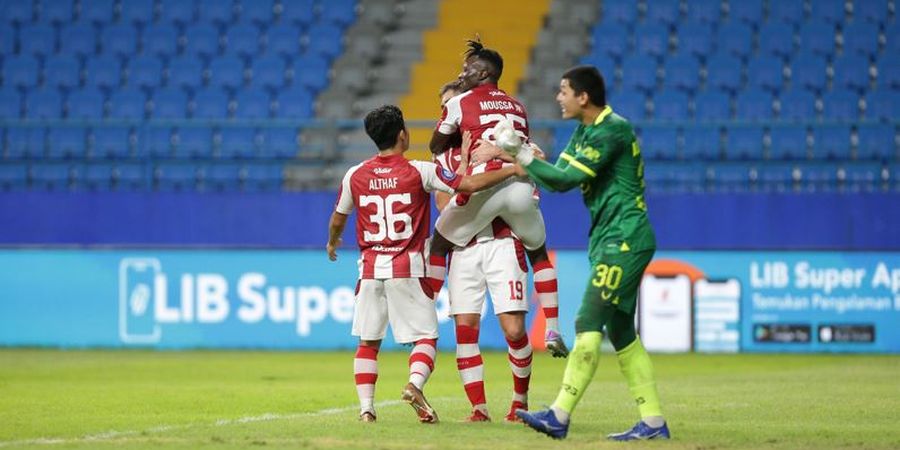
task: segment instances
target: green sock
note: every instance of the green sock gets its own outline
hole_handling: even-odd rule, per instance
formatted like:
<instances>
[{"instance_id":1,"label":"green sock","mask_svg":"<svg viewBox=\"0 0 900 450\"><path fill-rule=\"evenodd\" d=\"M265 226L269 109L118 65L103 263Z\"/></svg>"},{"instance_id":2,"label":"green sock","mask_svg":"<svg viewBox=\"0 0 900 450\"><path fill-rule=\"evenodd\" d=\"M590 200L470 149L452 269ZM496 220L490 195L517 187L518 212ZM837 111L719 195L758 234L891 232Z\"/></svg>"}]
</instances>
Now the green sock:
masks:
<instances>
[{"instance_id":1,"label":"green sock","mask_svg":"<svg viewBox=\"0 0 900 450\"><path fill-rule=\"evenodd\" d=\"M661 408L651 361L649 356L642 344L640 338L636 338L633 342L621 350L617 352L618 359L621 371L628 383L630 392L637 403L642 418L655 416L662 417Z\"/></svg>"},{"instance_id":2,"label":"green sock","mask_svg":"<svg viewBox=\"0 0 900 450\"><path fill-rule=\"evenodd\" d=\"M574 348L568 357L568 361L564 375L562 387L552 407L566 413L566 415L571 414L590 383L593 377L599 362L600 345L602 338L602 332L584 332L576 335Z\"/></svg>"}]
</instances>

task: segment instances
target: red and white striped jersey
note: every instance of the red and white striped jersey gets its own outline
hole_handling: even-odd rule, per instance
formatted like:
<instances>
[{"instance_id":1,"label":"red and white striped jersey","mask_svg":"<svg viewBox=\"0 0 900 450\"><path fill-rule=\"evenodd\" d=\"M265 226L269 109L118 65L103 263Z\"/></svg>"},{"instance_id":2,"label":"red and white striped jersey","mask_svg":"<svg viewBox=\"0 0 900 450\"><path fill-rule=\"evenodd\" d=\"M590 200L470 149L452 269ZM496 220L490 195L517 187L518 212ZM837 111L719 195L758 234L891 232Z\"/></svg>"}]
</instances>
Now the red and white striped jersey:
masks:
<instances>
[{"instance_id":1,"label":"red and white striped jersey","mask_svg":"<svg viewBox=\"0 0 900 450\"><path fill-rule=\"evenodd\" d=\"M381 156L377 155L349 169L343 179L335 210L342 214L350 214L354 207L358 209L356 218L357 240L361 253L359 264L360 278L367 279L415 278L425 277L424 246L429 233L430 221L430 192L437 190L453 194L463 178L430 162L409 161L402 155Z\"/></svg>"},{"instance_id":2,"label":"red and white striped jersey","mask_svg":"<svg viewBox=\"0 0 900 450\"><path fill-rule=\"evenodd\" d=\"M526 110L524 105L498 88L496 84L484 84L473 88L448 100L443 109L442 116L437 125L437 130L443 135L452 135L458 131L469 131L472 135L472 146L481 138L494 143L494 137L491 132L501 118L507 118L514 126L517 132L523 139L527 140L529 133Z\"/></svg>"}]
</instances>

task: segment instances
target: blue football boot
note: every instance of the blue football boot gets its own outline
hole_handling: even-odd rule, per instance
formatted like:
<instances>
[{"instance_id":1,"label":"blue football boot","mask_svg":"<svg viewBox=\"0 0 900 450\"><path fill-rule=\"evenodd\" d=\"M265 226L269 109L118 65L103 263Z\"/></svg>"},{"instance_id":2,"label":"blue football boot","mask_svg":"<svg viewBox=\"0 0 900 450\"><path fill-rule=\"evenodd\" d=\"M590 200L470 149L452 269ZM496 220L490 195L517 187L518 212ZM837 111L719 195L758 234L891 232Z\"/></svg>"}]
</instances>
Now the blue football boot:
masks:
<instances>
[{"instance_id":1,"label":"blue football boot","mask_svg":"<svg viewBox=\"0 0 900 450\"><path fill-rule=\"evenodd\" d=\"M535 412L531 412L523 410L517 410L516 415L524 421L527 426L537 431L545 434L555 439L562 439L566 437L568 429L568 424L563 424L559 422L552 409L546 409Z\"/></svg>"},{"instance_id":2,"label":"blue football boot","mask_svg":"<svg viewBox=\"0 0 900 450\"><path fill-rule=\"evenodd\" d=\"M609 434L607 438L611 440L620 441L642 440L661 439L670 439L670 433L666 423L657 428L652 428L643 421L639 421L634 427L627 431L620 433Z\"/></svg>"}]
</instances>

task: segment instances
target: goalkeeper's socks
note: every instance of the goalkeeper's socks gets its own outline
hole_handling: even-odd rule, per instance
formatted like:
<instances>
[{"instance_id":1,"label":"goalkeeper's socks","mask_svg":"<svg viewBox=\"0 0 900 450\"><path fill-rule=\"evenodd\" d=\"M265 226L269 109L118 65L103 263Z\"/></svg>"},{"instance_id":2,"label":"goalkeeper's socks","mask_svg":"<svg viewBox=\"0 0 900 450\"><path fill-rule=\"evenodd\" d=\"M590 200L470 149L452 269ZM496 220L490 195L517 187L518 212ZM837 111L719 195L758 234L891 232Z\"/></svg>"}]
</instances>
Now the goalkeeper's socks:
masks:
<instances>
[{"instance_id":1,"label":"goalkeeper's socks","mask_svg":"<svg viewBox=\"0 0 900 450\"><path fill-rule=\"evenodd\" d=\"M447 271L447 260L446 256L430 255L428 259L428 263L426 269L426 275L427 281L433 292L433 298L436 300L443 286Z\"/></svg>"},{"instance_id":2,"label":"goalkeeper's socks","mask_svg":"<svg viewBox=\"0 0 900 450\"><path fill-rule=\"evenodd\" d=\"M483 408L486 413L486 398L484 384L484 369L482 357L478 343L479 337L479 329L464 325L458 325L456 329L457 345L456 352L458 372L468 398L474 409Z\"/></svg>"},{"instance_id":3,"label":"goalkeeper's socks","mask_svg":"<svg viewBox=\"0 0 900 450\"><path fill-rule=\"evenodd\" d=\"M661 428L665 423L665 419L661 416L649 416L647 417L642 417L642 421L646 424L652 428Z\"/></svg>"},{"instance_id":4,"label":"goalkeeper's socks","mask_svg":"<svg viewBox=\"0 0 900 450\"><path fill-rule=\"evenodd\" d=\"M554 406L549 407L553 412L560 424L567 425L570 419L570 414L561 408Z\"/></svg>"},{"instance_id":5,"label":"goalkeeper's socks","mask_svg":"<svg viewBox=\"0 0 900 450\"><path fill-rule=\"evenodd\" d=\"M374 412L374 395L376 382L378 377L377 362L378 348L360 345L357 350L354 361L354 370L355 380L358 396L360 402L361 412Z\"/></svg>"},{"instance_id":6,"label":"goalkeeper's socks","mask_svg":"<svg viewBox=\"0 0 900 450\"><path fill-rule=\"evenodd\" d=\"M617 353L620 369L627 381L632 396L638 405L641 417L646 418L662 417L661 408L651 361L639 338L635 338L635 340ZM652 426L656 424L647 423Z\"/></svg>"},{"instance_id":7,"label":"goalkeeper's socks","mask_svg":"<svg viewBox=\"0 0 900 450\"><path fill-rule=\"evenodd\" d=\"M576 334L575 345L567 359L567 364L564 375L562 388L552 406L554 411L559 410L571 415L592 380L599 362L600 346L602 338L602 332L583 332Z\"/></svg>"},{"instance_id":8,"label":"goalkeeper's socks","mask_svg":"<svg viewBox=\"0 0 900 450\"><path fill-rule=\"evenodd\" d=\"M512 371L514 392L513 401L517 401L523 404L528 404L528 393L532 368L532 361L533 351L527 333L517 340L513 340L507 339L508 347L508 356L510 367Z\"/></svg>"},{"instance_id":9,"label":"goalkeeper's socks","mask_svg":"<svg viewBox=\"0 0 900 450\"><path fill-rule=\"evenodd\" d=\"M421 391L431 374L434 368L434 362L436 354L436 339L421 339L416 342L409 358L409 369L410 373L408 381L414 385Z\"/></svg>"},{"instance_id":10,"label":"goalkeeper's socks","mask_svg":"<svg viewBox=\"0 0 900 450\"><path fill-rule=\"evenodd\" d=\"M558 315L558 290L557 273L555 268L549 260L539 262L533 266L534 278L534 285L538 301L543 311L546 321L546 328L559 334Z\"/></svg>"}]
</instances>

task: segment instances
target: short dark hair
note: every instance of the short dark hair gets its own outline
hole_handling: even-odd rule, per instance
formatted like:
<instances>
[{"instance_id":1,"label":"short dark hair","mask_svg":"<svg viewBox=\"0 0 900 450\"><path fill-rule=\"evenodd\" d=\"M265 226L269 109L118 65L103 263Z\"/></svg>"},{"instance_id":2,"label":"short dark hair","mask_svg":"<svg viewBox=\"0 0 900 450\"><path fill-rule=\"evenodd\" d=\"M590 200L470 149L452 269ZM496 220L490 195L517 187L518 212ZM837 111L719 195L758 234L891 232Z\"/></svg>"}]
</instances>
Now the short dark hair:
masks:
<instances>
[{"instance_id":1,"label":"short dark hair","mask_svg":"<svg viewBox=\"0 0 900 450\"><path fill-rule=\"evenodd\" d=\"M499 53L493 49L485 48L481 41L480 36L476 35L474 40L467 40L468 49L465 54L467 59L473 57L479 60L486 62L490 71L490 77L495 81L499 81L503 71L503 59Z\"/></svg>"},{"instance_id":2,"label":"short dark hair","mask_svg":"<svg viewBox=\"0 0 900 450\"><path fill-rule=\"evenodd\" d=\"M443 96L446 92L451 90L459 92L461 91L461 84L458 79L446 83L440 88L439 92L439 96Z\"/></svg>"},{"instance_id":3,"label":"short dark hair","mask_svg":"<svg viewBox=\"0 0 900 450\"><path fill-rule=\"evenodd\" d=\"M606 106L606 100L605 81L599 70L595 66L582 65L571 68L564 73L562 78L569 80L569 85L577 96L586 91L591 103L601 107Z\"/></svg>"},{"instance_id":4,"label":"short dark hair","mask_svg":"<svg viewBox=\"0 0 900 450\"><path fill-rule=\"evenodd\" d=\"M402 112L396 105L384 105L369 112L365 117L364 122L367 135L373 140L379 150L385 150L395 146L397 142L397 138L400 131L406 128Z\"/></svg>"}]
</instances>

